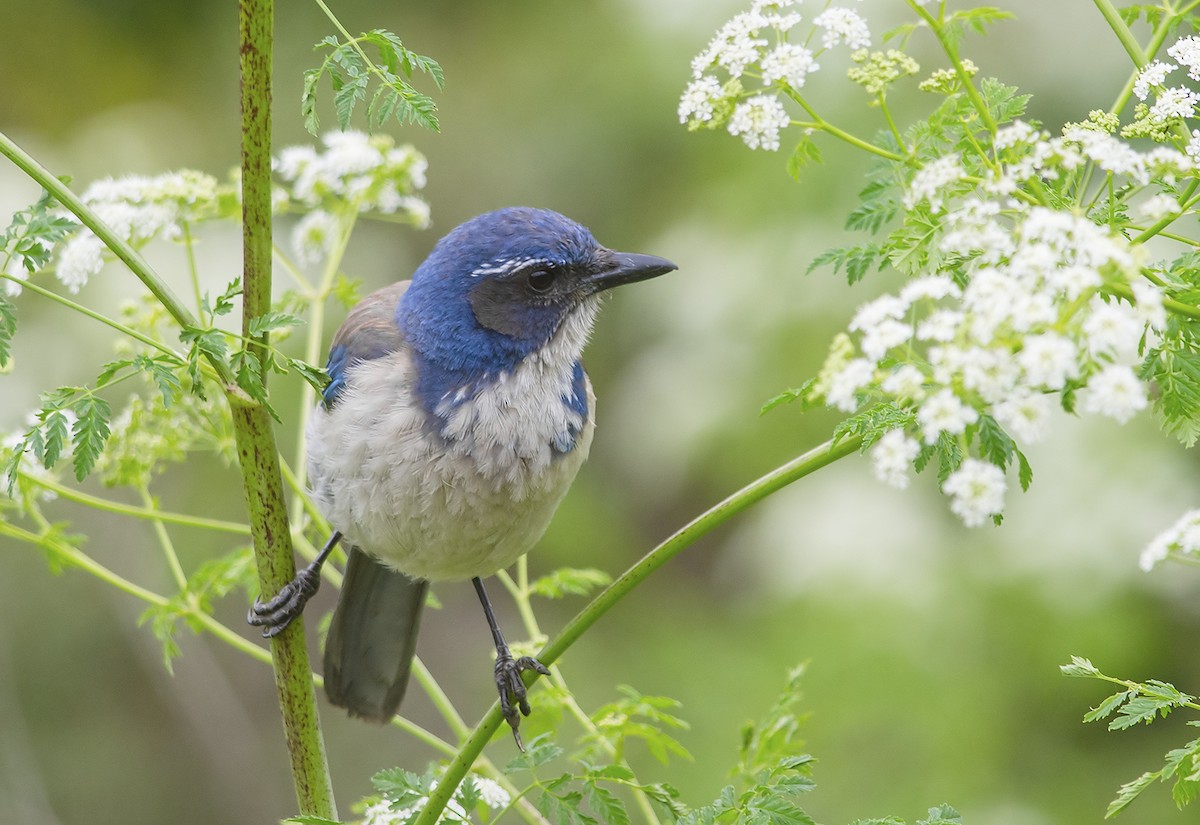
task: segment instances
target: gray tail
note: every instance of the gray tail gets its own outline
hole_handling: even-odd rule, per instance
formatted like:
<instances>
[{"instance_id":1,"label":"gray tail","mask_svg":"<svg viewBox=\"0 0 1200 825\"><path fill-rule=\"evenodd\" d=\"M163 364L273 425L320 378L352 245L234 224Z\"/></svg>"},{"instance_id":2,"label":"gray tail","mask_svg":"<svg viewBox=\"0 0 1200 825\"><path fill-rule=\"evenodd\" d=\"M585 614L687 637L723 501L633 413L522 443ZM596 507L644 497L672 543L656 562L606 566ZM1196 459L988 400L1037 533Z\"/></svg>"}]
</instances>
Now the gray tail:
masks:
<instances>
[{"instance_id":1,"label":"gray tail","mask_svg":"<svg viewBox=\"0 0 1200 825\"><path fill-rule=\"evenodd\" d=\"M419 621L428 588L428 581L411 579L384 566L356 547L351 547L341 594L330 625L324 653L324 683L327 696L334 705L346 708L351 715L383 723L391 720L404 696L415 651Z\"/></svg>"}]
</instances>

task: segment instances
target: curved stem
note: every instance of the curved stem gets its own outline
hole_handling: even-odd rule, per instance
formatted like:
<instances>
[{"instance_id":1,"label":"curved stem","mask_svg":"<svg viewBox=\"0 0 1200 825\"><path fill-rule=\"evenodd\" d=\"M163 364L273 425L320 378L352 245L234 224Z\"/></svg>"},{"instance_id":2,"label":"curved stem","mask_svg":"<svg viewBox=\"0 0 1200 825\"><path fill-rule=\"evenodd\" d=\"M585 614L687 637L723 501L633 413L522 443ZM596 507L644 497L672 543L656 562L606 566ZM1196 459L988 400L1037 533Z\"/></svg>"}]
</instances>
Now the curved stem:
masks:
<instances>
[{"instance_id":1,"label":"curved stem","mask_svg":"<svg viewBox=\"0 0 1200 825\"><path fill-rule=\"evenodd\" d=\"M894 161L904 161L905 157L891 151L875 145L837 127L820 117L804 98L793 89L786 86L780 86L781 90L790 98L803 108L808 115L814 120L810 123L792 121L794 125L821 130L851 145L875 155Z\"/></svg>"},{"instance_id":2,"label":"curved stem","mask_svg":"<svg viewBox=\"0 0 1200 825\"><path fill-rule=\"evenodd\" d=\"M837 442L828 441L759 478L714 506L683 527L651 551L599 594L572 619L556 638L537 656L546 665L552 664L592 625L652 573L680 552L733 516L781 488L857 450L861 444L861 438L854 437ZM502 722L502 714L496 701L450 763L414 825L434 825L463 778ZM537 675L527 671L525 678L531 683Z\"/></svg>"}]
</instances>

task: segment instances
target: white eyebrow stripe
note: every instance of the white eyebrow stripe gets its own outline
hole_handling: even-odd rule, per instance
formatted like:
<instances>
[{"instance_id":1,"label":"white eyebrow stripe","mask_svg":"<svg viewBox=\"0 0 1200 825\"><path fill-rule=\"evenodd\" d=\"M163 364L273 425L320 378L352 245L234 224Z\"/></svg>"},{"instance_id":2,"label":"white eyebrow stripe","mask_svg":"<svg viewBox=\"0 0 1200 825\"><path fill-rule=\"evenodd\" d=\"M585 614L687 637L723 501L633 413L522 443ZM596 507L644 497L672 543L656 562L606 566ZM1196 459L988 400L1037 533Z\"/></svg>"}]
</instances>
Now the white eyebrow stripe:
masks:
<instances>
[{"instance_id":1,"label":"white eyebrow stripe","mask_svg":"<svg viewBox=\"0 0 1200 825\"><path fill-rule=\"evenodd\" d=\"M553 261L526 256L514 259L503 258L488 262L476 268L470 273L471 277L477 277L485 275L508 274L519 270L531 264L541 264L552 266Z\"/></svg>"}]
</instances>

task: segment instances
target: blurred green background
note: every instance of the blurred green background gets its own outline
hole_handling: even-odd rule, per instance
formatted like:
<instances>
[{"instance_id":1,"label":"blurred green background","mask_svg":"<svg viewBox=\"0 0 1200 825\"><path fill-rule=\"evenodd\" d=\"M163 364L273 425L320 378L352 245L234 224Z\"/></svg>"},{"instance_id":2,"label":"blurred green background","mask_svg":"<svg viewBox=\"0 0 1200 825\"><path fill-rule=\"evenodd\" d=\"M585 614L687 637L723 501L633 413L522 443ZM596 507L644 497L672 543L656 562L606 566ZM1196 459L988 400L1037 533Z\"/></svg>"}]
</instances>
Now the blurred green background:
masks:
<instances>
[{"instance_id":1,"label":"blurred green background","mask_svg":"<svg viewBox=\"0 0 1200 825\"><path fill-rule=\"evenodd\" d=\"M924 475L905 493L877 484L866 461L852 457L771 498L669 564L591 631L563 663L584 708L613 700L617 683L679 698L691 727L680 739L696 758L662 767L636 748L631 757L646 779L672 782L693 805L711 800L728 777L742 723L765 712L794 664L806 660L807 749L820 758L808 810L822 824L895 813L915 821L932 804L952 802L972 825L1098 822L1119 784L1160 765L1163 753L1191 737L1181 718L1114 735L1079 718L1105 694L1101 685L1062 678L1056 666L1080 653L1116 675L1162 679L1199 692L1200 573L1187 569L1137 570L1140 547L1200 498L1196 459L1141 420L1124 427L1061 419L1052 443L1029 450L1036 478L1030 495L1013 494L1003 528L962 529ZM440 235L468 216L509 203L553 207L587 224L604 244L673 258L681 271L613 298L587 354L601 422L590 461L531 563L535 575L566 563L618 572L685 521L731 491L827 437L835 417L784 408L759 418L762 401L812 375L854 308L892 283L883 275L851 289L827 271L804 277L809 260L838 240L869 160L824 140L825 163L794 184L784 172L785 154L753 153L724 133L688 134L675 120L676 97L689 78L688 60L740 6L731 0L390 3L347 2L334 6L350 31L385 26L445 67L441 135L392 129L427 153L434 228L424 233L372 225L357 232L345 269L372 287L407 276ZM169 677L136 602L75 570L54 577L38 552L0 540L0 823L271 822L295 810L269 670L210 639L182 634L183 655ZM237 24L234 3L44 0L0 5L0 128L79 188L97 177L194 167L223 177L237 162ZM962 50L989 73L1034 94L1030 113L1052 129L1109 105L1128 74L1128 60L1090 2L1002 2L1019 16ZM107 357L103 332L25 294L15 373L0 378L0 430L16 428L43 388L89 380ZM445 608L430 615L418 651L471 722L491 703L489 642L469 587L442 587ZM344 816L376 769L398 765L421 770L432 753L400 734L350 720L322 705L329 756ZM311 45L332 30L314 3L278 7L275 124L277 146L309 141L298 114L302 70L316 61ZM94 517L60 504L53 512L91 536L88 550L125 575L166 591L169 584L148 525ZM233 471L200 460L163 478L157 491L170 508L239 519L243 510ZM878 125L835 58L812 81L812 95L828 118L866 135ZM201 258L211 287L226 284L241 262L233 229L206 234ZM1125 823L1194 822L1198 810L1176 812L1164 787L1154 787L1120 818ZM110 306L140 290L132 276L111 265L85 289L82 300ZM0 164L0 218L32 201L38 189ZM190 566L232 548L226 539L180 530L174 534ZM858 6L878 34L902 19L902 3L869 0ZM415 688L404 712L439 733L445 729ZM583 602L548 604L542 625L553 633ZM230 597L218 616L239 629L245 602ZM943 64L920 36L912 48L927 71ZM932 102L915 91L897 101L919 117ZM163 270L178 272L177 250L153 251ZM518 619L501 595L502 618L515 635ZM514 752L503 740L492 755L501 764Z\"/></svg>"}]
</instances>

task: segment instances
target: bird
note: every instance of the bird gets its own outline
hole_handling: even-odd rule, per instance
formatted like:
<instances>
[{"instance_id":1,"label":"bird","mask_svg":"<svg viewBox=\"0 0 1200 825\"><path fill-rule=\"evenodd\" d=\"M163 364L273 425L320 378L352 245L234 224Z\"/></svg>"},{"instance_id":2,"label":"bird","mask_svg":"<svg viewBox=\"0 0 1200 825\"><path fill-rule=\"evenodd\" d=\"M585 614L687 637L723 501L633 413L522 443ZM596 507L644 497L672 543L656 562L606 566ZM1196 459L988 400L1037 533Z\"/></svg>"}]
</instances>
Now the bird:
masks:
<instances>
[{"instance_id":1,"label":"bird","mask_svg":"<svg viewBox=\"0 0 1200 825\"><path fill-rule=\"evenodd\" d=\"M322 551L271 599L255 599L247 620L269 638L285 630L320 586L320 569L340 541L348 548L343 584L328 632L324 654L324 683L328 699L354 716L385 723L395 715L405 693L429 583L472 580L497 652L493 675L502 712L521 751L520 718L531 713L521 672L549 673L533 656L514 658L494 614L483 579L514 563L540 539L588 454L595 429L595 396L581 357L605 293L614 287L654 278L677 269L673 262L653 255L617 252L599 244L584 225L544 208L510 207L481 214L459 225L440 240L410 278L373 292L350 311L332 340L326 369L330 379L308 421L307 470L312 499L333 530Z\"/></svg>"}]
</instances>

